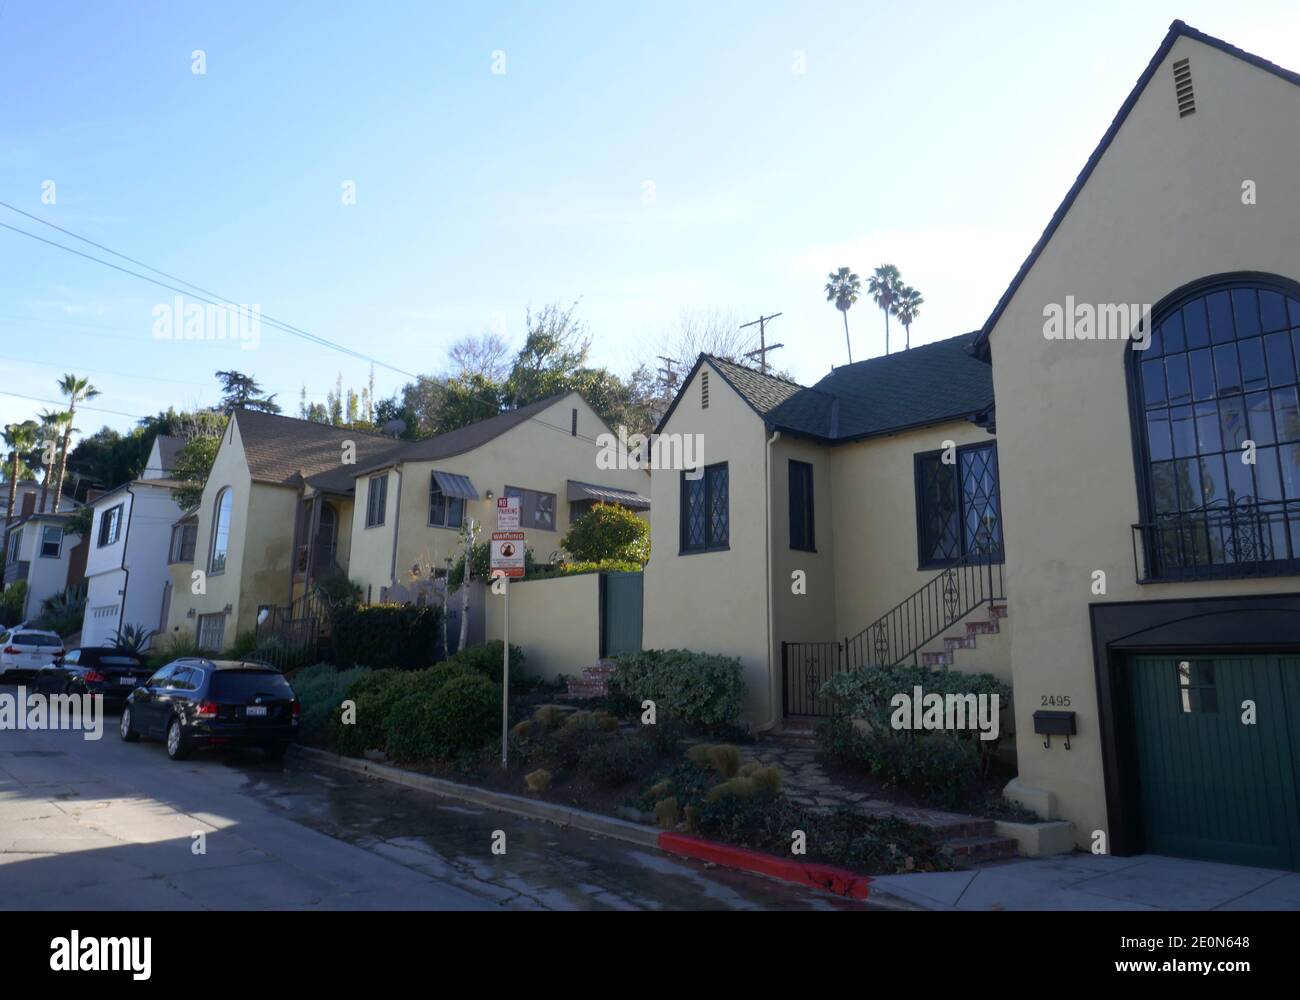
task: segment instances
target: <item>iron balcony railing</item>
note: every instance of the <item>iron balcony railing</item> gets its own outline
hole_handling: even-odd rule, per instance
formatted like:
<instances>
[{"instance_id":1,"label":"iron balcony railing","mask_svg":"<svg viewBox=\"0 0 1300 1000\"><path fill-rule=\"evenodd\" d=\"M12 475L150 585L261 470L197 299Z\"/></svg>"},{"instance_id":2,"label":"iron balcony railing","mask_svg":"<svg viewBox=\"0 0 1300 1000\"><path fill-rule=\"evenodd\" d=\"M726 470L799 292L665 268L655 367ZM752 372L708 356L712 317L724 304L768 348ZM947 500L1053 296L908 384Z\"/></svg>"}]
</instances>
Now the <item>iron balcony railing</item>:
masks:
<instances>
[{"instance_id":1,"label":"iron balcony railing","mask_svg":"<svg viewBox=\"0 0 1300 1000\"><path fill-rule=\"evenodd\" d=\"M1300 501L1255 502L1248 501L1166 516L1153 521L1131 525L1135 575L1139 583L1289 575L1300 574Z\"/></svg>"}]
</instances>

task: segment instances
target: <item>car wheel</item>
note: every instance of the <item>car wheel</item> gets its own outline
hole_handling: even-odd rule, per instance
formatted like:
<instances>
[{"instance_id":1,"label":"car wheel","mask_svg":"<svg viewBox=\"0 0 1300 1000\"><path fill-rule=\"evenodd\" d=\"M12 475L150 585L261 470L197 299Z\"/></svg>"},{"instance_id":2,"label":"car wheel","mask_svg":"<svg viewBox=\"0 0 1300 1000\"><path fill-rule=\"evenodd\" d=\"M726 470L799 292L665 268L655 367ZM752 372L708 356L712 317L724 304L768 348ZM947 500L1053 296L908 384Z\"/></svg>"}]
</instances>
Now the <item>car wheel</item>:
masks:
<instances>
[{"instance_id":1,"label":"car wheel","mask_svg":"<svg viewBox=\"0 0 1300 1000\"><path fill-rule=\"evenodd\" d=\"M119 726L119 731L121 739L127 742L135 742L139 740L139 735L133 728L131 720L131 711L129 706L123 708Z\"/></svg>"},{"instance_id":2,"label":"car wheel","mask_svg":"<svg viewBox=\"0 0 1300 1000\"><path fill-rule=\"evenodd\" d=\"M173 760L183 760L189 755L190 749L187 741L184 736L183 728L179 719L173 718L168 727L166 741L167 755Z\"/></svg>"}]
</instances>

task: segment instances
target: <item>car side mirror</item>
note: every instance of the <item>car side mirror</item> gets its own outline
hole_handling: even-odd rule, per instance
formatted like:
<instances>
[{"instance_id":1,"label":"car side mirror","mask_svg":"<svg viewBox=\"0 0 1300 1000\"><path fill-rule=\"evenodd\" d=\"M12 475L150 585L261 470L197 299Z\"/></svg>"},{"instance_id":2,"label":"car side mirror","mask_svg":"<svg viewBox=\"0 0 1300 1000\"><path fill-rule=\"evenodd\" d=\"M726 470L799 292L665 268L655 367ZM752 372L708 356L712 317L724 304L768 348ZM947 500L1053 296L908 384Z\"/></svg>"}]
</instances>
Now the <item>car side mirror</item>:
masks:
<instances>
[{"instance_id":1,"label":"car side mirror","mask_svg":"<svg viewBox=\"0 0 1300 1000\"><path fill-rule=\"evenodd\" d=\"M148 688L142 686L136 688L133 693L133 697L135 701L140 702L151 700L151 694Z\"/></svg>"}]
</instances>

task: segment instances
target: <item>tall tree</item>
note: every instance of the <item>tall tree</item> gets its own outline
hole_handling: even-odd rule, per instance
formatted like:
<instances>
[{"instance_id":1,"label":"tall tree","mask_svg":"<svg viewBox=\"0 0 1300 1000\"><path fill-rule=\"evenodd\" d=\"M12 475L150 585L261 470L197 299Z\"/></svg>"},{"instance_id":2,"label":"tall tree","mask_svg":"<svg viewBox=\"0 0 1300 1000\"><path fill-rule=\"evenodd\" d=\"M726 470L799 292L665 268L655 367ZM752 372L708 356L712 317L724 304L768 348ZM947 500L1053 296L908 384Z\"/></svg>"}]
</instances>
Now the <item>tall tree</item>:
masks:
<instances>
[{"instance_id":1,"label":"tall tree","mask_svg":"<svg viewBox=\"0 0 1300 1000\"><path fill-rule=\"evenodd\" d=\"M262 388L254 377L234 370L216 372L215 376L222 383L222 399L218 409L227 414L236 409L247 409L276 414L281 413L281 407L274 402L275 394L264 396Z\"/></svg>"},{"instance_id":2,"label":"tall tree","mask_svg":"<svg viewBox=\"0 0 1300 1000\"><path fill-rule=\"evenodd\" d=\"M828 275L828 281L825 287L828 302L832 302L838 310L842 313L845 331L848 362L852 363L851 345L847 320L847 311L858 300L860 289L860 278L847 267L842 267Z\"/></svg>"},{"instance_id":3,"label":"tall tree","mask_svg":"<svg viewBox=\"0 0 1300 1000\"><path fill-rule=\"evenodd\" d=\"M868 280L868 290L877 305L885 313L885 354L889 355L889 318L892 308L898 297L898 291L902 284L901 277L897 267L890 264L882 264L876 268Z\"/></svg>"},{"instance_id":4,"label":"tall tree","mask_svg":"<svg viewBox=\"0 0 1300 1000\"><path fill-rule=\"evenodd\" d=\"M61 442L59 452L59 466L55 487L54 510L58 511L63 491L70 441L77 404L92 399L100 395L100 391L91 384L87 378L82 378L68 372L59 383L60 392L68 398L68 419Z\"/></svg>"},{"instance_id":5,"label":"tall tree","mask_svg":"<svg viewBox=\"0 0 1300 1000\"><path fill-rule=\"evenodd\" d=\"M28 420L21 423L13 423L6 426L3 435L4 444L9 449L8 458L8 491L6 512L7 524L13 519L16 502L17 485L20 477L20 465L24 464L24 456L36 447L40 428L36 421Z\"/></svg>"},{"instance_id":6,"label":"tall tree","mask_svg":"<svg viewBox=\"0 0 1300 1000\"><path fill-rule=\"evenodd\" d=\"M919 315L921 306L925 302L920 292L910 286L903 285L899 288L897 301L893 307L893 314L904 327L906 336L905 350L910 349L910 326Z\"/></svg>"},{"instance_id":7,"label":"tall tree","mask_svg":"<svg viewBox=\"0 0 1300 1000\"><path fill-rule=\"evenodd\" d=\"M38 509L42 512L48 511L49 488L55 477L55 466L57 462L57 446L63 435L65 425L71 427L71 415L66 411L44 409L38 415L40 419L39 446L41 450L42 486Z\"/></svg>"},{"instance_id":8,"label":"tall tree","mask_svg":"<svg viewBox=\"0 0 1300 1000\"><path fill-rule=\"evenodd\" d=\"M448 353L453 372L457 377L478 376L493 382L501 382L510 372L510 347L503 337L489 331L477 337L467 336L453 343Z\"/></svg>"}]
</instances>

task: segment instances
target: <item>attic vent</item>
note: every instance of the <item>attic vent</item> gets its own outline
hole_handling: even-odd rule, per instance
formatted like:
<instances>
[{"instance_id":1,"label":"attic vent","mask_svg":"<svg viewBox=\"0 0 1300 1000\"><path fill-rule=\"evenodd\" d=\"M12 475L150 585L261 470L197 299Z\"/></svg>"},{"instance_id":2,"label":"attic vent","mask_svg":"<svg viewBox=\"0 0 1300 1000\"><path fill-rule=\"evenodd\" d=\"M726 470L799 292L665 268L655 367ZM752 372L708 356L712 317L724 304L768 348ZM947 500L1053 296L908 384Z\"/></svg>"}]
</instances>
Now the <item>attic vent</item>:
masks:
<instances>
[{"instance_id":1,"label":"attic vent","mask_svg":"<svg viewBox=\"0 0 1300 1000\"><path fill-rule=\"evenodd\" d=\"M1196 109L1189 60L1185 58L1174 62L1173 69L1177 101L1180 118L1186 117L1194 113Z\"/></svg>"},{"instance_id":2,"label":"attic vent","mask_svg":"<svg viewBox=\"0 0 1300 1000\"><path fill-rule=\"evenodd\" d=\"M701 409L707 409L709 405L709 373L706 371L701 373Z\"/></svg>"}]
</instances>

